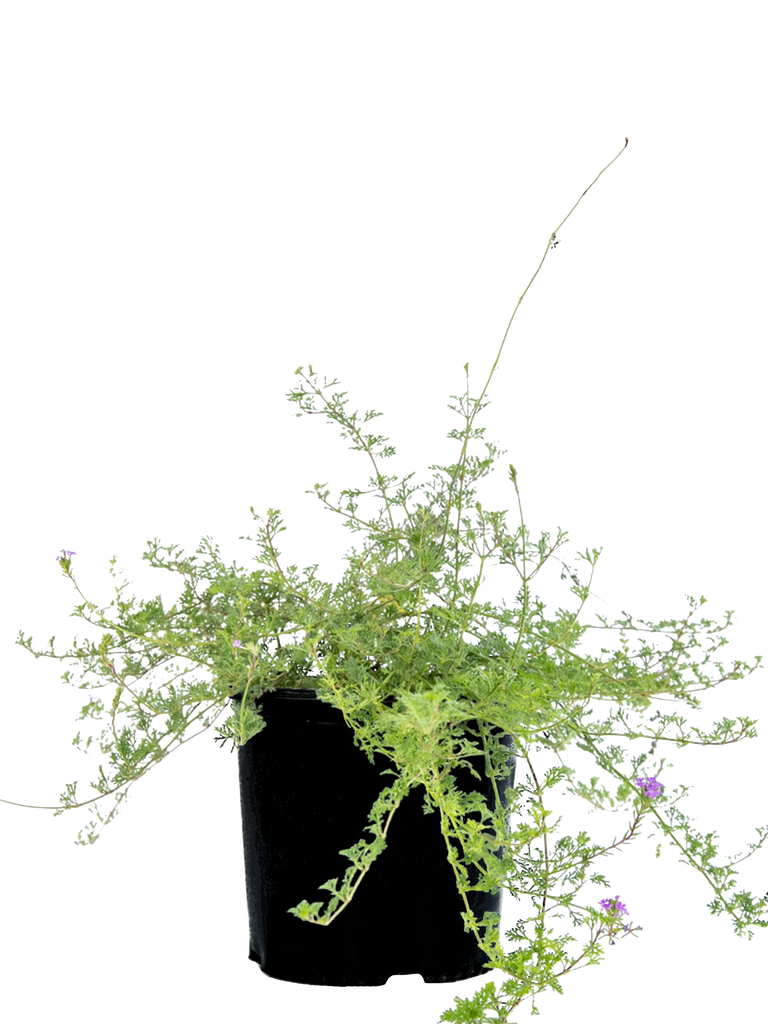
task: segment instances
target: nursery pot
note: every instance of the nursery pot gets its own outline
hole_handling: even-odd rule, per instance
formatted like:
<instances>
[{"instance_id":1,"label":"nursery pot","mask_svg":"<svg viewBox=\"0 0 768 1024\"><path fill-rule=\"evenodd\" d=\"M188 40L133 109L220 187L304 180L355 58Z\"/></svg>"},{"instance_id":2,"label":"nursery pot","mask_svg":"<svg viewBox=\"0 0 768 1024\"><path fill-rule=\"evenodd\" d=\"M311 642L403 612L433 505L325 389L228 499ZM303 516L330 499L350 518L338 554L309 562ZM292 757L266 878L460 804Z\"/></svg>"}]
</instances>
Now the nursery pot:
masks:
<instances>
[{"instance_id":1,"label":"nursery pot","mask_svg":"<svg viewBox=\"0 0 768 1024\"><path fill-rule=\"evenodd\" d=\"M260 710L268 725L238 750L250 942L249 956L269 977L298 983L340 986L381 986L394 974L420 974L427 983L459 981L486 973L485 958L472 932L465 932L461 912L465 909L449 863L438 810L424 814L424 787L412 788L395 813L388 830L387 847L374 862L348 906L327 926L302 921L287 910L303 900L327 902L331 894L317 887L330 878L342 878L350 862L338 853L367 835L368 814L379 793L395 777L379 774L392 763L378 754L374 765L354 743L354 735L339 710L317 699L313 690L281 689L261 697ZM481 780L462 767L455 772L456 785L464 792L481 791L490 802L494 789L484 773L484 758L471 758ZM501 911L501 893L470 892L469 905L480 921L486 911ZM514 762L510 739L509 785L514 783Z\"/></svg>"}]
</instances>

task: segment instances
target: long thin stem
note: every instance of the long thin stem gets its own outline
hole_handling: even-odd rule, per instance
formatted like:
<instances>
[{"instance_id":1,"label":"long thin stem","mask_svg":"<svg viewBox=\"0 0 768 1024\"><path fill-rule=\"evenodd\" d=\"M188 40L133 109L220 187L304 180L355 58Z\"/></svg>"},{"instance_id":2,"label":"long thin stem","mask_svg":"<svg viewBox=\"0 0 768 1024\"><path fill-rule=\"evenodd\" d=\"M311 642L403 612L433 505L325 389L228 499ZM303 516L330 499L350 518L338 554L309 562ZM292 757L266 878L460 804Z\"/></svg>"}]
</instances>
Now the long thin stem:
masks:
<instances>
[{"instance_id":1,"label":"long thin stem","mask_svg":"<svg viewBox=\"0 0 768 1024\"><path fill-rule=\"evenodd\" d=\"M593 189L629 150L633 137L625 133L622 137L622 143L610 159L598 168L549 233L538 261L516 299L503 330L498 346L481 387L479 397L490 388L502 367L502 357L518 314L532 287L537 283L550 256L559 246L558 236L563 229L573 218Z\"/></svg>"},{"instance_id":2,"label":"long thin stem","mask_svg":"<svg viewBox=\"0 0 768 1024\"><path fill-rule=\"evenodd\" d=\"M478 417L483 394L489 390L502 367L502 357L519 312L532 287L537 283L551 253L560 248L562 241L559 234L573 218L593 189L629 150L633 137L625 132L621 144L611 158L598 168L549 233L539 260L516 298L484 380L473 406L471 415L466 418L461 452L457 461L461 467L459 495L458 518L462 513L462 497L464 490L464 461L469 444L470 433ZM451 482L445 513L445 522L442 535L444 539L451 508L456 476ZM471 362L468 358L461 362L465 388L469 390ZM457 539L456 562L458 575L459 551L458 529ZM458 583L455 577L454 596Z\"/></svg>"}]
</instances>

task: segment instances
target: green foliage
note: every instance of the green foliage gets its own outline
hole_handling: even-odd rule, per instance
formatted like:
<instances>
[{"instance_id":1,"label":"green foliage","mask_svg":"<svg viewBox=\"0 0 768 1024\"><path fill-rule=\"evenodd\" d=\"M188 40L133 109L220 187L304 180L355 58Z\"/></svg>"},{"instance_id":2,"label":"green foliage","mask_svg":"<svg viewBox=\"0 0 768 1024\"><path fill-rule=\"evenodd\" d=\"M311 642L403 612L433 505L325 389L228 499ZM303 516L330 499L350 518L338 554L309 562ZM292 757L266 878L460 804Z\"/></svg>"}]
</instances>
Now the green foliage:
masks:
<instances>
[{"instance_id":1,"label":"green foliage","mask_svg":"<svg viewBox=\"0 0 768 1024\"><path fill-rule=\"evenodd\" d=\"M506 973L504 983L487 982L471 999L460 998L440 1019L458 1024L509 1023L514 1008L549 987L559 992L563 975L602 958L605 943L640 931L597 905L585 888L609 885L593 864L635 837L647 819L712 890L712 914L728 913L738 935L768 924L765 902L735 889L735 861L719 862L714 833L698 834L678 806L684 787L649 798L636 782L638 775L664 778L665 760L656 756L658 745L728 744L756 735L752 719L724 719L709 730L689 725L679 712L660 712L671 701L698 711L698 693L751 674L759 664L717 661L732 614L721 624L701 616L704 599L690 599L686 615L656 622L632 619L581 621L600 551L586 549L569 567L559 560L567 533L533 535L523 516L516 470L508 468L514 514L482 505L477 488L503 454L476 423L510 326L483 389L473 398L465 365L465 390L448 405L460 423L447 434L459 448L454 463L430 466L427 479L383 473L381 463L396 453L388 438L366 430L378 411L353 412L339 383L300 367L288 399L302 416L322 416L370 465L367 489L344 489L335 500L324 483L312 488L321 504L337 513L356 540L337 583L319 580L317 568L286 565L276 544L284 528L279 510L254 515L254 569L225 564L216 545L206 537L191 556L153 539L143 557L155 568L174 574L180 594L170 608L158 597L142 601L129 594L112 561L114 597L105 608L92 604L79 589L70 552L59 563L79 596L74 613L98 634L58 654L52 641L40 651L21 633L18 642L36 656L66 661L65 683L92 691L77 720L97 731L72 741L81 751L103 755L90 799L78 799L75 782L67 784L56 814L111 798L112 806L82 829L77 841L90 845L114 817L133 784L184 742L214 727L219 741L241 747L265 727L258 698L279 687L308 688L341 712L365 754L388 757L391 768L358 843L340 852L345 872L318 885L329 894L326 904L300 899L290 912L309 924L329 926L347 907L386 844L389 826L403 798L415 785L425 787L425 812L438 812L448 857L464 904L464 927L475 934L491 965ZM606 846L586 833L560 837L547 801L560 788L600 809L625 810L630 820L624 835ZM478 922L469 911L469 892L502 888L527 911L502 935L497 914ZM532 589L534 578L555 558L577 608L548 610ZM479 752L497 789L493 803L456 789L453 771ZM491 571L511 572L515 601L495 604L483 598L483 581ZM572 744L590 754L599 773L580 780L562 758ZM514 737L519 783L502 793L509 753L502 736ZM595 657L578 649L589 629L615 639ZM768 826L760 828L750 855L768 839Z\"/></svg>"}]
</instances>

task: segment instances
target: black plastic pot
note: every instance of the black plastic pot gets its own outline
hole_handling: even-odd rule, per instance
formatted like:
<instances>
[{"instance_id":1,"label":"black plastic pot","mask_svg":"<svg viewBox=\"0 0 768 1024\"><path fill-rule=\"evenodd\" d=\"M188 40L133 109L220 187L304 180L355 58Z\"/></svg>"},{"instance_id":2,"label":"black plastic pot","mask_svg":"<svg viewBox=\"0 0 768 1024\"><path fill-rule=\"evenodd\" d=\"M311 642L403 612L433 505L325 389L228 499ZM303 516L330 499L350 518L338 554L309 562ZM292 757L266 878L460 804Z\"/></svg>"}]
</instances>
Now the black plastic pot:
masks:
<instances>
[{"instance_id":1,"label":"black plastic pot","mask_svg":"<svg viewBox=\"0 0 768 1024\"><path fill-rule=\"evenodd\" d=\"M373 766L353 741L353 734L338 710L318 700L312 690L282 689L263 696L260 707L268 726L238 750L251 957L269 977L306 984L344 986L381 986L394 974L419 974L429 983L458 981L488 972L473 933L466 932L460 914L464 908L446 853L438 811L424 814L424 788L412 789L396 811L389 829L387 847L373 864L351 902L335 920L325 926L308 923L286 912L302 900L327 902L330 893L316 888L329 878L342 877L349 863L338 851L353 845L363 836L369 810L383 787L394 777L379 774L392 764L380 757ZM475 759L482 783L463 768L456 773L456 783L463 791L480 790L490 799L493 792L483 773L483 758ZM469 905L480 920L487 910L500 912L501 893L471 892ZM510 752L509 786L514 782L514 758Z\"/></svg>"}]
</instances>

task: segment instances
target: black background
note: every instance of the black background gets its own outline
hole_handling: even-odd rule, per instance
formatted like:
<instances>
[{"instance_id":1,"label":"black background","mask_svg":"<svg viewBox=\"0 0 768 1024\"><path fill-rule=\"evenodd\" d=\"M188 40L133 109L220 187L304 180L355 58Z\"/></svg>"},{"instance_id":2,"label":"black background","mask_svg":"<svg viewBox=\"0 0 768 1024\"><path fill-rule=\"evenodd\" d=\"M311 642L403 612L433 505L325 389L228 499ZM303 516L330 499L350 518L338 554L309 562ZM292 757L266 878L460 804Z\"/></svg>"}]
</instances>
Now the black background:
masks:
<instances>
[{"instance_id":1,"label":"black background","mask_svg":"<svg viewBox=\"0 0 768 1024\"><path fill-rule=\"evenodd\" d=\"M61 779L92 777L93 766L66 746L79 700L50 663L35 665L9 642L19 625L65 648L81 624L66 617L73 598L51 562L58 545L79 548L79 581L102 602L111 595L104 560L118 548L140 594L177 593L177 583L135 562L144 540L156 533L192 548L201 532L215 531L226 558L252 553L233 536L252 529L245 506L282 505L289 519L284 561L323 559L326 578L337 578L347 535L300 490L316 478L361 485L369 468L364 456L348 456L321 420L292 421L282 397L295 363L316 355L318 371L341 375L356 407L378 406L388 415L369 429L387 431L399 445L398 471L456 456L441 433L456 421L442 409L445 392L462 390L461 360L471 357L473 389L479 388L511 307L557 218L630 131L632 150L587 199L520 314L494 387L488 437L501 436L519 467L528 522L537 529L563 522L577 544L606 543L595 590L640 615L684 614L683 590L710 594L709 615L735 604L742 614L725 659L766 649L759 579L765 433L755 340L757 269L750 259L750 174L731 159L744 137L744 123L720 116L715 136L691 110L668 116L628 95L624 104L598 101L588 116L562 96L526 115L464 81L454 66L440 93L421 79L410 98L370 82L362 99L333 68L321 68L295 102L262 73L225 33L201 49L141 42L137 50L59 51L52 33L18 81L5 246L9 255L4 409L6 634L0 793L17 800L54 801ZM143 1007L146 985L166 990L167 1005L269 1010L271 1019L361 1020L386 1009L425 1024L450 1000L451 988L412 993L307 991L270 984L244 962L245 934L234 763L203 738L142 782L124 816L93 851L73 850L69 828L85 819L1 809L7 976L38 968L48 981L38 1008L56 1005L61 986ZM711 893L694 874L641 844L604 866L648 932L611 952L609 971L567 979L568 1009L621 1006L624 1020L639 1020L643 1004L628 995L649 986L668 1016L712 1007L708 977L716 977L734 1016L754 995L766 937L740 944L701 908ZM727 853L741 847L765 813L758 743L727 750L669 752L679 767L665 777L699 785L685 809L700 816L699 829L721 828ZM722 688L692 722L765 709L765 675ZM605 842L624 819L586 818L580 804L553 798L569 832L586 825ZM481 490L486 505L514 505L502 465ZM538 587L551 604L571 601L550 565ZM493 571L481 597L513 593L511 573ZM743 865L742 885L765 889L764 859ZM546 994L541 1006L554 1017L565 1010Z\"/></svg>"}]
</instances>

